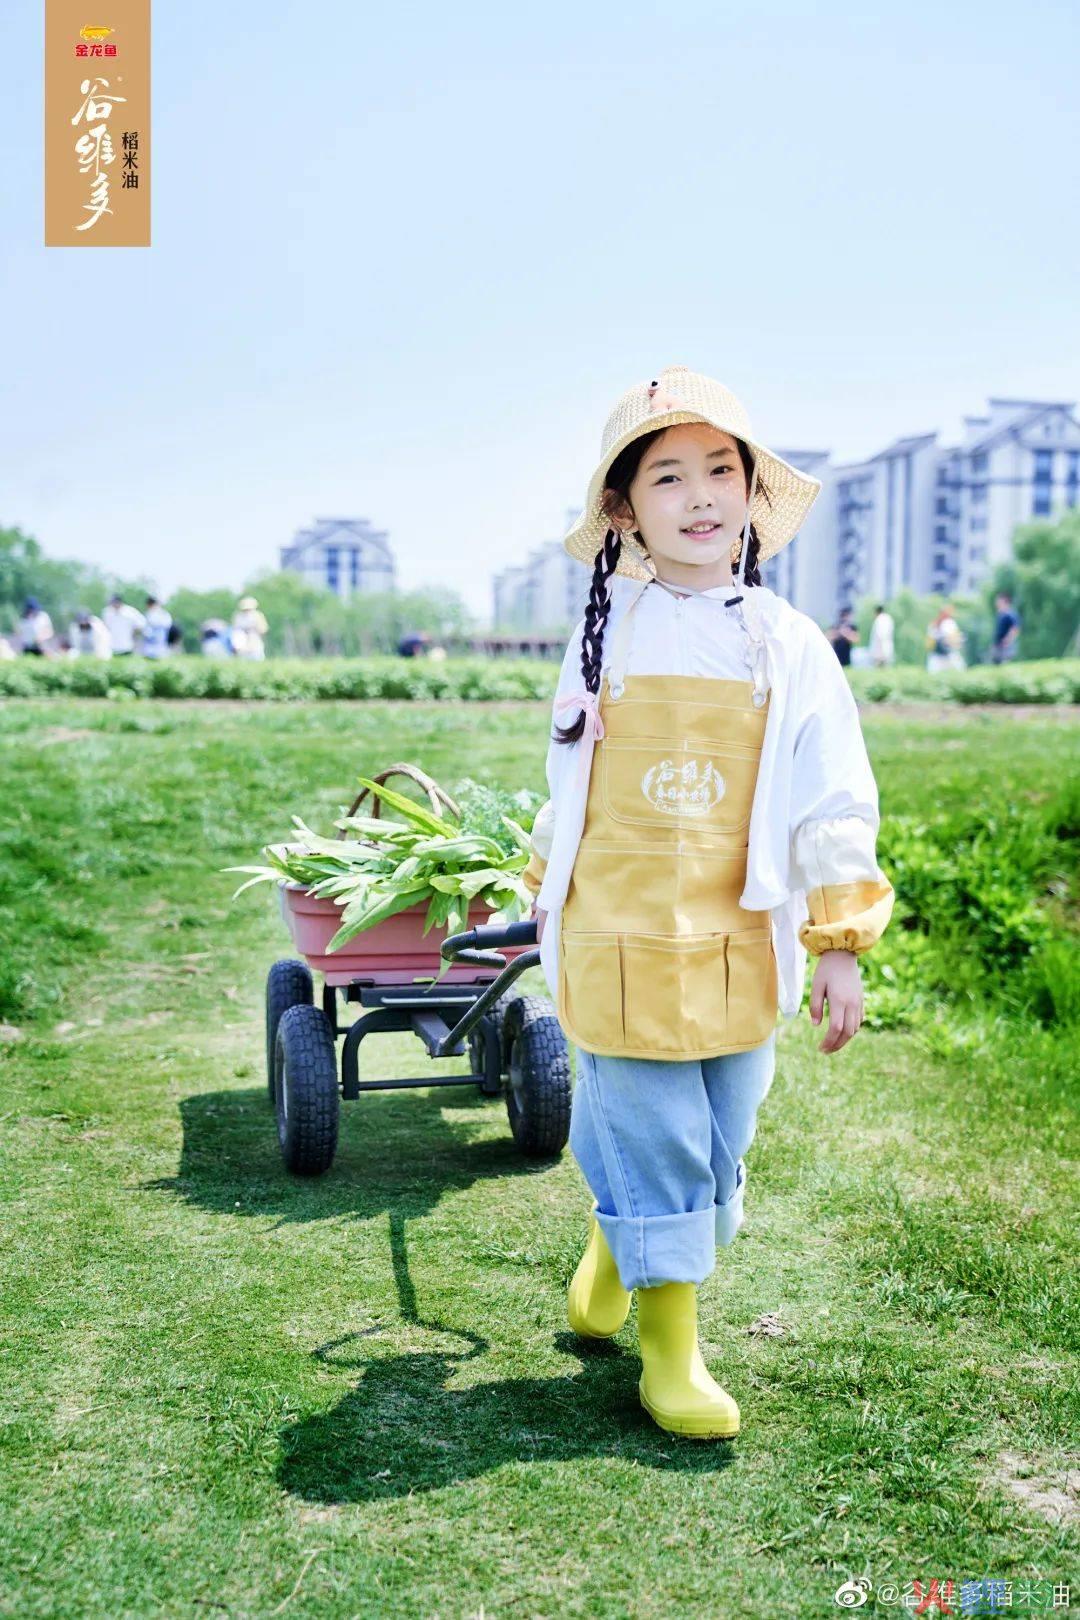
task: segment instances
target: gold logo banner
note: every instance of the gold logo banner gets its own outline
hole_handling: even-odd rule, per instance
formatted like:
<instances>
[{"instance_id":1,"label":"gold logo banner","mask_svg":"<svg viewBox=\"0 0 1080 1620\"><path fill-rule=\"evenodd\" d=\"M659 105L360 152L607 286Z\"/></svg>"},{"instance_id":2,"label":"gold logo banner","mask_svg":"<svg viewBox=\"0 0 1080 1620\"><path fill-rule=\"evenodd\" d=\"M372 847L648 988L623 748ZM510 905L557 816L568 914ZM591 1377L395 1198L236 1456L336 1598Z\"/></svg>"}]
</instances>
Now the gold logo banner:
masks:
<instances>
[{"instance_id":1,"label":"gold logo banner","mask_svg":"<svg viewBox=\"0 0 1080 1620\"><path fill-rule=\"evenodd\" d=\"M45 246L150 246L150 0L108 0L100 10L91 10L87 0L45 0Z\"/></svg>"}]
</instances>

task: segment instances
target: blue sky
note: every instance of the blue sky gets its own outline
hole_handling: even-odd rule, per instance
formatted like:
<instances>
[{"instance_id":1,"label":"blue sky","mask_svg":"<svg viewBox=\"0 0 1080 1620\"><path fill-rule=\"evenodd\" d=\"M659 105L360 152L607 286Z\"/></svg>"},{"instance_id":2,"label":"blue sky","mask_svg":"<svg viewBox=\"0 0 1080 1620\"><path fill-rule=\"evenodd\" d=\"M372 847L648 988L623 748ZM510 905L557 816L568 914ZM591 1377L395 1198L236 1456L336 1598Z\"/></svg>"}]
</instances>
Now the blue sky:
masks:
<instances>
[{"instance_id":1,"label":"blue sky","mask_svg":"<svg viewBox=\"0 0 1080 1620\"><path fill-rule=\"evenodd\" d=\"M836 461L864 456L900 434L938 430L950 441L989 395L1078 400L1077 11L1061 3L843 8L766 4L731 13L710 4L403 7L192 2L155 8L153 42L153 246L148 249L47 249L42 245L41 8L24 7L6 25L10 98L26 161L7 163L0 285L4 312L0 522L31 530L51 553L153 576L161 586L239 584L318 514L363 515L392 534L403 589L437 582L457 590L481 620L490 616L492 572L565 529L566 508L582 502L606 414L625 387L674 362L721 377L745 402L755 431L776 448L830 448Z\"/></svg>"}]
</instances>

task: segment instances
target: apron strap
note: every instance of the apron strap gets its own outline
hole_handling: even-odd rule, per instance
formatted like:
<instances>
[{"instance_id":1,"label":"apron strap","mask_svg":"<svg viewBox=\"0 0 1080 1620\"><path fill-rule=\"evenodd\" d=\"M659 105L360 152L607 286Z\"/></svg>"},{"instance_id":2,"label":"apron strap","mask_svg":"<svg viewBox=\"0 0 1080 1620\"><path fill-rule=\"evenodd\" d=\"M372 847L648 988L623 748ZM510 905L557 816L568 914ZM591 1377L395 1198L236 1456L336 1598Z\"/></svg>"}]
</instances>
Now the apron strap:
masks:
<instances>
[{"instance_id":1,"label":"apron strap","mask_svg":"<svg viewBox=\"0 0 1080 1620\"><path fill-rule=\"evenodd\" d=\"M617 700L622 694L633 626L631 616L646 589L653 581L642 582L641 589L630 602L612 635L608 663L601 668L608 676L610 700ZM736 597L738 614L748 643L747 661L753 677L751 700L756 709L765 705L769 688L765 646L754 615L748 615L744 605L745 594ZM747 520L738 577L734 583L737 592L744 579L744 566L749 524Z\"/></svg>"},{"instance_id":2,"label":"apron strap","mask_svg":"<svg viewBox=\"0 0 1080 1620\"><path fill-rule=\"evenodd\" d=\"M631 615L651 581L647 580L641 583L641 588L628 605L612 636L610 658L607 668L609 684L609 696L616 700L622 695L624 678L628 657L632 627Z\"/></svg>"}]
</instances>

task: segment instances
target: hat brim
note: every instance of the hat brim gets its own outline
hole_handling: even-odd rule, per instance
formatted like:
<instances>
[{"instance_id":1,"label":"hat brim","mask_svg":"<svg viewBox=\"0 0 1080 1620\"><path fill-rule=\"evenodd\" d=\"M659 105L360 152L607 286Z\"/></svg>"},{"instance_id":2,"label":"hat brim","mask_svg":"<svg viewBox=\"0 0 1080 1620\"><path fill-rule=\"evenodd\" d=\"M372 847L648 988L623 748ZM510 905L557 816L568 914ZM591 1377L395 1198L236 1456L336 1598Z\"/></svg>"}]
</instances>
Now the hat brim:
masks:
<instances>
[{"instance_id":1,"label":"hat brim","mask_svg":"<svg viewBox=\"0 0 1080 1620\"><path fill-rule=\"evenodd\" d=\"M586 507L563 539L566 552L591 567L612 524L600 511L599 505L608 471L621 452L638 437L681 423L700 423L718 428L745 442L755 459L758 481L750 516L760 543L759 563L775 555L796 536L822 486L821 480L791 465L767 447L728 426L692 410L662 411L631 428L609 447L590 480ZM640 543L624 531L620 558L615 572L639 579L654 579L656 570ZM731 546L731 562L734 567L741 551L742 529Z\"/></svg>"}]
</instances>

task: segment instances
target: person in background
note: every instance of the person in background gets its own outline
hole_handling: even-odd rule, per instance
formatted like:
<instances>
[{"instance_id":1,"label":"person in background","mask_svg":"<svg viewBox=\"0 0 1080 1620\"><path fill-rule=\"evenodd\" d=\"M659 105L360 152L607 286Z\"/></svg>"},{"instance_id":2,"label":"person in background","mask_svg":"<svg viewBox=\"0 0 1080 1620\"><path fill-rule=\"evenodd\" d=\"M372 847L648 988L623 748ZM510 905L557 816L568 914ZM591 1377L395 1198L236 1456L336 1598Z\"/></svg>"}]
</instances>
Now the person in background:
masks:
<instances>
[{"instance_id":1,"label":"person in background","mask_svg":"<svg viewBox=\"0 0 1080 1620\"><path fill-rule=\"evenodd\" d=\"M853 611L849 605L841 608L837 623L826 632L841 665L845 667L850 666L852 645L859 640L859 633L853 621Z\"/></svg>"},{"instance_id":2,"label":"person in background","mask_svg":"<svg viewBox=\"0 0 1080 1620\"><path fill-rule=\"evenodd\" d=\"M110 636L104 621L98 616L85 609L79 609L69 628L69 640L76 656L91 656L101 658L111 658L113 649Z\"/></svg>"},{"instance_id":3,"label":"person in background","mask_svg":"<svg viewBox=\"0 0 1080 1620\"><path fill-rule=\"evenodd\" d=\"M965 638L956 621L951 604L945 603L929 626L927 634L927 672L938 672L949 669L962 669L966 667L962 647Z\"/></svg>"},{"instance_id":4,"label":"person in background","mask_svg":"<svg viewBox=\"0 0 1080 1620\"><path fill-rule=\"evenodd\" d=\"M167 652L170 655L184 652L183 639L183 628L174 618L170 624L166 637Z\"/></svg>"},{"instance_id":5,"label":"person in background","mask_svg":"<svg viewBox=\"0 0 1080 1620\"><path fill-rule=\"evenodd\" d=\"M142 633L146 626L144 615L135 607L126 603L120 593L114 593L107 604L104 614L104 622L108 630L113 656L129 656L135 651L135 636Z\"/></svg>"},{"instance_id":6,"label":"person in background","mask_svg":"<svg viewBox=\"0 0 1080 1620\"><path fill-rule=\"evenodd\" d=\"M268 623L254 596L246 595L240 599L232 621L232 650L236 656L251 660L263 660L265 656L265 639L269 629Z\"/></svg>"},{"instance_id":7,"label":"person in background","mask_svg":"<svg viewBox=\"0 0 1080 1620\"><path fill-rule=\"evenodd\" d=\"M54 635L53 625L51 619L36 597L30 596L26 600L18 626L18 634L20 647L23 654L42 656L46 655Z\"/></svg>"},{"instance_id":8,"label":"person in background","mask_svg":"<svg viewBox=\"0 0 1080 1620\"><path fill-rule=\"evenodd\" d=\"M203 622L200 628L200 641L202 655L210 657L232 657L232 648L230 630L226 622L221 619L211 619Z\"/></svg>"},{"instance_id":9,"label":"person in background","mask_svg":"<svg viewBox=\"0 0 1080 1620\"><path fill-rule=\"evenodd\" d=\"M426 656L430 639L429 633L424 632L408 632L399 639L397 651L401 657L419 657Z\"/></svg>"},{"instance_id":10,"label":"person in background","mask_svg":"<svg viewBox=\"0 0 1080 1620\"><path fill-rule=\"evenodd\" d=\"M869 645L870 661L874 666L880 667L893 664L895 660L894 643L894 621L884 604L878 604L871 629Z\"/></svg>"},{"instance_id":11,"label":"person in background","mask_svg":"<svg viewBox=\"0 0 1080 1620\"><path fill-rule=\"evenodd\" d=\"M146 599L142 651L145 657L155 659L163 658L169 653L168 632L172 625L172 616L156 596L148 595Z\"/></svg>"},{"instance_id":12,"label":"person in background","mask_svg":"<svg viewBox=\"0 0 1080 1620\"><path fill-rule=\"evenodd\" d=\"M998 592L995 598L995 605L997 612L993 643L991 650L991 660L994 664L1013 660L1017 657L1021 620L1013 604L1011 596L1008 592Z\"/></svg>"}]
</instances>

